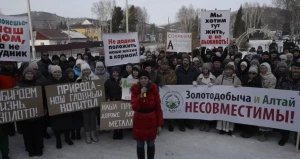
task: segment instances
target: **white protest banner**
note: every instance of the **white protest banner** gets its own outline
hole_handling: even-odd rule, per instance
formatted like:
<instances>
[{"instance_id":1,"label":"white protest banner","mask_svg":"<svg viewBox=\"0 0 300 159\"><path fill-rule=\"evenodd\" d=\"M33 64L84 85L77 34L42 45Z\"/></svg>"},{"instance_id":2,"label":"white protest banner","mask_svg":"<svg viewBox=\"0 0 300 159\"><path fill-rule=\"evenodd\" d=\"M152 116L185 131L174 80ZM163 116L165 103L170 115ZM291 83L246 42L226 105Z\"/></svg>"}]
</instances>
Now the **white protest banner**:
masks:
<instances>
[{"instance_id":1,"label":"white protest banner","mask_svg":"<svg viewBox=\"0 0 300 159\"><path fill-rule=\"evenodd\" d=\"M168 86L161 87L160 93L162 104L162 108L164 112L164 118L169 119L194 119L217 120L229 121L234 123L238 123L252 125L295 131L300 131L300 100L298 91L293 91L269 89L258 88L240 87L236 88L233 86L213 86L209 88L206 86L185 86L181 85L173 86Z\"/></svg>"},{"instance_id":2,"label":"white protest banner","mask_svg":"<svg viewBox=\"0 0 300 159\"><path fill-rule=\"evenodd\" d=\"M209 11L205 10L202 10L201 13L201 42L200 42L202 47L207 46L228 46L230 42L229 36L230 32L230 10L213 10Z\"/></svg>"},{"instance_id":3,"label":"white protest banner","mask_svg":"<svg viewBox=\"0 0 300 159\"><path fill-rule=\"evenodd\" d=\"M139 63L140 61L140 56L139 58L140 50L139 46L138 33L136 32L132 33L128 33L108 34L104 34L103 36L103 40L105 56L105 62L106 66L112 66L121 65L129 63Z\"/></svg>"},{"instance_id":4,"label":"white protest banner","mask_svg":"<svg viewBox=\"0 0 300 159\"><path fill-rule=\"evenodd\" d=\"M131 79L124 78L120 79L122 80L122 100L131 100L131 89L132 85L136 84L138 81L137 79Z\"/></svg>"},{"instance_id":5,"label":"white protest banner","mask_svg":"<svg viewBox=\"0 0 300 159\"><path fill-rule=\"evenodd\" d=\"M192 52L192 34L190 33L174 33L168 32L167 35L167 52Z\"/></svg>"},{"instance_id":6,"label":"white protest banner","mask_svg":"<svg viewBox=\"0 0 300 159\"><path fill-rule=\"evenodd\" d=\"M26 62L30 61L30 45L29 28L28 17L26 16L10 16L0 15L0 61L19 61Z\"/></svg>"}]
</instances>

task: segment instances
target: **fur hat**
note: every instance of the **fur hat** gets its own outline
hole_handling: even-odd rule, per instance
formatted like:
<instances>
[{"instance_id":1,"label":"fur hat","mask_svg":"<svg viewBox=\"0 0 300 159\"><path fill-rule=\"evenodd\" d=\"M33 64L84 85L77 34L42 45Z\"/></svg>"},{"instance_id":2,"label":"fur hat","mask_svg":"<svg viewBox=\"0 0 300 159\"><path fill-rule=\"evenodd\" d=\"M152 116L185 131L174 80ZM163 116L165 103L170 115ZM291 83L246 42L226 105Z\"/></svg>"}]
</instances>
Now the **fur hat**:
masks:
<instances>
[{"instance_id":1,"label":"fur hat","mask_svg":"<svg viewBox=\"0 0 300 159\"><path fill-rule=\"evenodd\" d=\"M86 70L84 69L88 69L91 70L90 66L86 63L82 63L84 64L81 64L81 71Z\"/></svg>"},{"instance_id":2,"label":"fur hat","mask_svg":"<svg viewBox=\"0 0 300 159\"><path fill-rule=\"evenodd\" d=\"M212 68L212 64L210 63L204 63L202 67L204 69L208 69L210 72Z\"/></svg>"},{"instance_id":3,"label":"fur hat","mask_svg":"<svg viewBox=\"0 0 300 159\"><path fill-rule=\"evenodd\" d=\"M287 60L287 56L283 54L284 55L281 55L279 56L281 60Z\"/></svg>"},{"instance_id":4,"label":"fur hat","mask_svg":"<svg viewBox=\"0 0 300 159\"><path fill-rule=\"evenodd\" d=\"M283 67L287 69L288 69L288 67L287 63L283 62L279 62L277 66L279 69L279 67Z\"/></svg>"},{"instance_id":5,"label":"fur hat","mask_svg":"<svg viewBox=\"0 0 300 159\"><path fill-rule=\"evenodd\" d=\"M115 66L111 69L111 73L116 72L118 72L120 75L121 71L120 67L116 66Z\"/></svg>"},{"instance_id":6,"label":"fur hat","mask_svg":"<svg viewBox=\"0 0 300 159\"><path fill-rule=\"evenodd\" d=\"M24 69L22 74L24 77L26 73L31 72L35 75L35 71L31 68L28 67Z\"/></svg>"},{"instance_id":7,"label":"fur hat","mask_svg":"<svg viewBox=\"0 0 300 159\"><path fill-rule=\"evenodd\" d=\"M29 63L28 67L34 70L38 70L38 66L37 61L33 61L29 62Z\"/></svg>"},{"instance_id":8,"label":"fur hat","mask_svg":"<svg viewBox=\"0 0 300 159\"><path fill-rule=\"evenodd\" d=\"M250 67L248 72L251 73L249 72L256 73L257 75L258 71L258 70L256 66L252 66Z\"/></svg>"},{"instance_id":9,"label":"fur hat","mask_svg":"<svg viewBox=\"0 0 300 159\"><path fill-rule=\"evenodd\" d=\"M198 57L194 57L192 60L193 62L198 61L200 61Z\"/></svg>"},{"instance_id":10,"label":"fur hat","mask_svg":"<svg viewBox=\"0 0 300 159\"><path fill-rule=\"evenodd\" d=\"M76 65L85 63L83 60L79 59L76 60Z\"/></svg>"},{"instance_id":11,"label":"fur hat","mask_svg":"<svg viewBox=\"0 0 300 159\"><path fill-rule=\"evenodd\" d=\"M250 63L250 66L256 65L254 66L260 66L260 63L258 61L254 60L253 59Z\"/></svg>"},{"instance_id":12,"label":"fur hat","mask_svg":"<svg viewBox=\"0 0 300 159\"><path fill-rule=\"evenodd\" d=\"M150 76L148 71L142 70L144 71L139 72L138 78L140 78L144 76L146 76L149 80L150 78Z\"/></svg>"},{"instance_id":13,"label":"fur hat","mask_svg":"<svg viewBox=\"0 0 300 159\"><path fill-rule=\"evenodd\" d=\"M61 67L57 65L52 65L50 69L51 73L52 74L57 71L58 71L62 72Z\"/></svg>"},{"instance_id":14,"label":"fur hat","mask_svg":"<svg viewBox=\"0 0 300 159\"><path fill-rule=\"evenodd\" d=\"M290 56L293 57L293 54L291 53L287 53L286 56Z\"/></svg>"}]
</instances>

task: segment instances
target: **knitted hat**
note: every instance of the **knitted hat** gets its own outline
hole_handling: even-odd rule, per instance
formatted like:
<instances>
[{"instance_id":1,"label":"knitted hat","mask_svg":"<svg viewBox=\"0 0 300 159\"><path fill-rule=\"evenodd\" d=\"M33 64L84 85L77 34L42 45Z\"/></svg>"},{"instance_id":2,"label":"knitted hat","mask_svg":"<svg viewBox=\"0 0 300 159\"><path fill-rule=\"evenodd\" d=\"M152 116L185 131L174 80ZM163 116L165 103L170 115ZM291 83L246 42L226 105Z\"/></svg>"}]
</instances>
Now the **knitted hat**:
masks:
<instances>
[{"instance_id":1,"label":"knitted hat","mask_svg":"<svg viewBox=\"0 0 300 159\"><path fill-rule=\"evenodd\" d=\"M53 55L52 57L52 61L56 60L60 60L59 56L57 55Z\"/></svg>"},{"instance_id":2,"label":"knitted hat","mask_svg":"<svg viewBox=\"0 0 300 159\"><path fill-rule=\"evenodd\" d=\"M254 60L253 59L250 63L251 66L255 65L256 66L260 66L260 63L258 61Z\"/></svg>"},{"instance_id":3,"label":"knitted hat","mask_svg":"<svg viewBox=\"0 0 300 159\"><path fill-rule=\"evenodd\" d=\"M24 77L26 73L30 72L34 74L35 76L35 71L31 68L28 67L24 69L22 74Z\"/></svg>"},{"instance_id":4,"label":"knitted hat","mask_svg":"<svg viewBox=\"0 0 300 159\"><path fill-rule=\"evenodd\" d=\"M225 71L227 69L234 70L234 66L230 64L227 64L225 67Z\"/></svg>"},{"instance_id":5,"label":"knitted hat","mask_svg":"<svg viewBox=\"0 0 300 159\"><path fill-rule=\"evenodd\" d=\"M200 61L199 58L195 57L192 59L193 62L198 61Z\"/></svg>"},{"instance_id":6,"label":"knitted hat","mask_svg":"<svg viewBox=\"0 0 300 159\"><path fill-rule=\"evenodd\" d=\"M81 71L86 70L84 69L88 69L91 70L90 66L86 63L82 63L84 64L81 64Z\"/></svg>"},{"instance_id":7,"label":"knitted hat","mask_svg":"<svg viewBox=\"0 0 300 159\"><path fill-rule=\"evenodd\" d=\"M104 66L103 62L100 61L96 63L96 68L99 67L104 67Z\"/></svg>"},{"instance_id":8,"label":"knitted hat","mask_svg":"<svg viewBox=\"0 0 300 159\"><path fill-rule=\"evenodd\" d=\"M291 66L293 66L300 67L300 61L298 59L298 61L292 64Z\"/></svg>"},{"instance_id":9,"label":"knitted hat","mask_svg":"<svg viewBox=\"0 0 300 159\"><path fill-rule=\"evenodd\" d=\"M212 64L210 63L204 63L202 67L204 69L208 69L210 72L212 68Z\"/></svg>"},{"instance_id":10,"label":"knitted hat","mask_svg":"<svg viewBox=\"0 0 300 159\"><path fill-rule=\"evenodd\" d=\"M252 66L250 67L248 72L251 73L249 72L253 73L256 73L257 75L258 71L258 70L256 66Z\"/></svg>"},{"instance_id":11,"label":"knitted hat","mask_svg":"<svg viewBox=\"0 0 300 159\"><path fill-rule=\"evenodd\" d=\"M283 54L284 55L280 55L280 59L283 60L287 60L287 56Z\"/></svg>"},{"instance_id":12,"label":"knitted hat","mask_svg":"<svg viewBox=\"0 0 300 159\"><path fill-rule=\"evenodd\" d=\"M38 68L37 61L31 61L28 66L30 68L34 70L38 70Z\"/></svg>"},{"instance_id":13,"label":"knitted hat","mask_svg":"<svg viewBox=\"0 0 300 159\"><path fill-rule=\"evenodd\" d=\"M150 78L150 76L148 71L143 70L143 71L140 72L138 76L138 78L140 78L144 76L146 76L149 80Z\"/></svg>"},{"instance_id":14,"label":"knitted hat","mask_svg":"<svg viewBox=\"0 0 300 159\"><path fill-rule=\"evenodd\" d=\"M287 53L286 56L290 56L293 57L293 54L291 53Z\"/></svg>"},{"instance_id":15,"label":"knitted hat","mask_svg":"<svg viewBox=\"0 0 300 159\"><path fill-rule=\"evenodd\" d=\"M50 69L51 73L52 74L57 71L58 71L62 72L61 67L57 65L52 65Z\"/></svg>"},{"instance_id":16,"label":"knitted hat","mask_svg":"<svg viewBox=\"0 0 300 159\"><path fill-rule=\"evenodd\" d=\"M213 62L220 61L218 62L222 63L222 58L220 57L214 57L213 60Z\"/></svg>"},{"instance_id":17,"label":"knitted hat","mask_svg":"<svg viewBox=\"0 0 300 159\"><path fill-rule=\"evenodd\" d=\"M245 65L247 68L248 65L246 61L243 61L243 63L242 61L240 65Z\"/></svg>"},{"instance_id":18,"label":"knitted hat","mask_svg":"<svg viewBox=\"0 0 300 159\"><path fill-rule=\"evenodd\" d=\"M279 62L277 66L279 67L277 68L281 67L285 67L284 68L288 69L288 67L287 63L283 62Z\"/></svg>"},{"instance_id":19,"label":"knitted hat","mask_svg":"<svg viewBox=\"0 0 300 159\"><path fill-rule=\"evenodd\" d=\"M83 60L79 59L76 60L76 65L85 63Z\"/></svg>"},{"instance_id":20,"label":"knitted hat","mask_svg":"<svg viewBox=\"0 0 300 159\"><path fill-rule=\"evenodd\" d=\"M140 60L145 60L146 58L146 56L142 55L140 56Z\"/></svg>"},{"instance_id":21,"label":"knitted hat","mask_svg":"<svg viewBox=\"0 0 300 159\"><path fill-rule=\"evenodd\" d=\"M65 74L67 77L69 73L72 72L75 74L74 70L72 68L68 68L65 70Z\"/></svg>"},{"instance_id":22,"label":"knitted hat","mask_svg":"<svg viewBox=\"0 0 300 159\"><path fill-rule=\"evenodd\" d=\"M66 55L65 54L61 54L60 57L66 57Z\"/></svg>"},{"instance_id":23,"label":"knitted hat","mask_svg":"<svg viewBox=\"0 0 300 159\"><path fill-rule=\"evenodd\" d=\"M252 60L255 59L260 59L260 56L257 54L253 55L252 56Z\"/></svg>"},{"instance_id":24,"label":"knitted hat","mask_svg":"<svg viewBox=\"0 0 300 159\"><path fill-rule=\"evenodd\" d=\"M111 70L112 74L114 72L118 72L120 75L121 71L120 67L116 66L114 66Z\"/></svg>"},{"instance_id":25,"label":"knitted hat","mask_svg":"<svg viewBox=\"0 0 300 159\"><path fill-rule=\"evenodd\" d=\"M132 70L139 71L140 71L140 66L138 65L134 65L132 69Z\"/></svg>"}]
</instances>

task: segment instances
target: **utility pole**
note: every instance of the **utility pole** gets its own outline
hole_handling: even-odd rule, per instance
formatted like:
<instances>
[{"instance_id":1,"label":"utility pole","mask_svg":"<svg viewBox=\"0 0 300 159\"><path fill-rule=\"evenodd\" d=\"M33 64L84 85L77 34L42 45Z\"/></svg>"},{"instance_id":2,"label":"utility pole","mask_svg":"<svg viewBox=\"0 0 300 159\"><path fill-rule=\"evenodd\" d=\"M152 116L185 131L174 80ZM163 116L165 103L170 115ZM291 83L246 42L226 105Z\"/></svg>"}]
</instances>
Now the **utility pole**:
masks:
<instances>
[{"instance_id":1,"label":"utility pole","mask_svg":"<svg viewBox=\"0 0 300 159\"><path fill-rule=\"evenodd\" d=\"M69 41L68 43L72 43L71 42L70 29L69 18L67 20L68 33L68 37Z\"/></svg>"},{"instance_id":2,"label":"utility pole","mask_svg":"<svg viewBox=\"0 0 300 159\"><path fill-rule=\"evenodd\" d=\"M128 17L129 16L128 13L128 0L126 0L126 31L128 34L129 30Z\"/></svg>"},{"instance_id":3,"label":"utility pole","mask_svg":"<svg viewBox=\"0 0 300 159\"><path fill-rule=\"evenodd\" d=\"M32 48L32 57L33 55L32 59L35 60L36 58L35 42L35 40L33 34L33 29L32 24L31 13L30 4L30 0L27 0L28 15L29 19L30 34L31 38L32 46L31 44Z\"/></svg>"}]
</instances>

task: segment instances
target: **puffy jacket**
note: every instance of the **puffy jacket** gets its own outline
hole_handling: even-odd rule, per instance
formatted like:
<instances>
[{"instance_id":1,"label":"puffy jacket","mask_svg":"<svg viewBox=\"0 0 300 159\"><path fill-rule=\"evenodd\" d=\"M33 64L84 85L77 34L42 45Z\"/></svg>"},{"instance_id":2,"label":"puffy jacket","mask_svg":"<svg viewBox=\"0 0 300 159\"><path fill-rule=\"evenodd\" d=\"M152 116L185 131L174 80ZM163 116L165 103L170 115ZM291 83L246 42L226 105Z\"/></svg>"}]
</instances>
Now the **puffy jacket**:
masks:
<instances>
[{"instance_id":1,"label":"puffy jacket","mask_svg":"<svg viewBox=\"0 0 300 159\"><path fill-rule=\"evenodd\" d=\"M46 60L42 59L38 61L37 64L41 73L43 76L48 78L50 76L48 70L49 65L52 63L50 59L48 59Z\"/></svg>"},{"instance_id":2,"label":"puffy jacket","mask_svg":"<svg viewBox=\"0 0 300 159\"><path fill-rule=\"evenodd\" d=\"M106 100L109 99L112 101L120 101L122 97L122 89L120 85L121 78L115 79L114 77L110 77L110 79L106 80L106 81L104 85L105 86Z\"/></svg>"},{"instance_id":3,"label":"puffy jacket","mask_svg":"<svg viewBox=\"0 0 300 159\"><path fill-rule=\"evenodd\" d=\"M3 68L0 73L0 89L10 89L14 87L17 82L19 82L19 79L18 72L15 68L13 71L6 70L8 69Z\"/></svg>"},{"instance_id":4,"label":"puffy jacket","mask_svg":"<svg viewBox=\"0 0 300 159\"><path fill-rule=\"evenodd\" d=\"M261 78L258 74L258 76L251 80L249 80L249 76L246 76L242 81L242 86L245 87L251 87L258 88L262 88L262 83Z\"/></svg>"},{"instance_id":5,"label":"puffy jacket","mask_svg":"<svg viewBox=\"0 0 300 159\"><path fill-rule=\"evenodd\" d=\"M147 88L146 98L142 98L141 95L141 87L139 83L138 83L132 86L131 102L132 108L134 110L133 125L133 131L135 139L135 140L140 141L151 141L156 139L157 129L159 127L163 125L163 115L161 106L161 102L159 92L157 87L155 84L149 83L148 87Z\"/></svg>"},{"instance_id":6,"label":"puffy jacket","mask_svg":"<svg viewBox=\"0 0 300 159\"><path fill-rule=\"evenodd\" d=\"M194 80L195 82L198 76L198 73L196 69L192 66L190 65L188 69L189 70L185 70L182 65L176 70L177 82L178 85L191 85Z\"/></svg>"}]
</instances>

